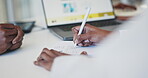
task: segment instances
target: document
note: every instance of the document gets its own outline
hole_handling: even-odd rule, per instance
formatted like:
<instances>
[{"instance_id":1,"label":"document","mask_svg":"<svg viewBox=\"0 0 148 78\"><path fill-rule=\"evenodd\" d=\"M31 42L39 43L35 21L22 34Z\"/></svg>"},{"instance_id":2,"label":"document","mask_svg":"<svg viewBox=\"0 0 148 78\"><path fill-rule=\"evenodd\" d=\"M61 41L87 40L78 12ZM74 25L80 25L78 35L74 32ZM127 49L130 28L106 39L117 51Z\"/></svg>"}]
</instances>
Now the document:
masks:
<instances>
[{"instance_id":1,"label":"document","mask_svg":"<svg viewBox=\"0 0 148 78\"><path fill-rule=\"evenodd\" d=\"M88 55L93 55L94 52L92 52L95 47L96 49L96 46L83 47L77 46L74 45L73 41L63 41L59 43L58 43L55 45L54 46L52 49L65 53L75 55L79 55L82 53L80 52L86 51Z\"/></svg>"}]
</instances>

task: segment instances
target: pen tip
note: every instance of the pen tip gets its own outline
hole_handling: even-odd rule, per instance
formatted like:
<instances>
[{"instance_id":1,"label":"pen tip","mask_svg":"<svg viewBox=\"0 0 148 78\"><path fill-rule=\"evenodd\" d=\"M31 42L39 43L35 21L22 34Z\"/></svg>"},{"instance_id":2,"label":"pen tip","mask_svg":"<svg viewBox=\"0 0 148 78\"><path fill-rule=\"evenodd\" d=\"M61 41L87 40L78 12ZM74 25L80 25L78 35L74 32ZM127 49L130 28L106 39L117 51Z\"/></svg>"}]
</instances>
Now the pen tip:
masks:
<instances>
[{"instance_id":1,"label":"pen tip","mask_svg":"<svg viewBox=\"0 0 148 78\"><path fill-rule=\"evenodd\" d=\"M77 47L77 44L75 42L74 47Z\"/></svg>"}]
</instances>

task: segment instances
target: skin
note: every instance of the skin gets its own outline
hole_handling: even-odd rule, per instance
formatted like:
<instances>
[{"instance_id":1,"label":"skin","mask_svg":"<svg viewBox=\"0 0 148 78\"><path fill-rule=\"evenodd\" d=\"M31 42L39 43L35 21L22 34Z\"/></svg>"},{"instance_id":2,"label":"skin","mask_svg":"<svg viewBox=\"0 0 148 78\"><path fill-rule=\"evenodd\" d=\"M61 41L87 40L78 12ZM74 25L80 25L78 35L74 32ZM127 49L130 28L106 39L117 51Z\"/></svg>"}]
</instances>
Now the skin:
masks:
<instances>
[{"instance_id":1,"label":"skin","mask_svg":"<svg viewBox=\"0 0 148 78\"><path fill-rule=\"evenodd\" d=\"M133 17L134 16L117 16L117 19L122 21L126 21Z\"/></svg>"},{"instance_id":2,"label":"skin","mask_svg":"<svg viewBox=\"0 0 148 78\"><path fill-rule=\"evenodd\" d=\"M128 10L130 10L133 11L131 10L135 11L138 9L134 6L121 3L119 3L113 6L115 9ZM134 16L117 16L117 19L122 21L126 21L133 17Z\"/></svg>"},{"instance_id":3,"label":"skin","mask_svg":"<svg viewBox=\"0 0 148 78\"><path fill-rule=\"evenodd\" d=\"M46 70L50 71L53 63L54 59L60 56L70 56L70 54L62 53L58 51L51 49L50 50L46 48L44 48L39 56L35 62L34 60L34 64L41 67L45 68ZM82 52L81 55L87 55L87 53L86 52Z\"/></svg>"},{"instance_id":4,"label":"skin","mask_svg":"<svg viewBox=\"0 0 148 78\"><path fill-rule=\"evenodd\" d=\"M73 35L74 39L73 37L74 44L75 43L79 46L85 46L83 47L87 46L96 45L94 44L98 43L108 36L111 32L112 31L109 31L101 29L98 28L89 24L86 24L85 28L84 26L83 34L79 35L78 34L80 27L81 26L77 26L73 28L72 27Z\"/></svg>"},{"instance_id":5,"label":"skin","mask_svg":"<svg viewBox=\"0 0 148 78\"><path fill-rule=\"evenodd\" d=\"M132 10L136 10L138 9L134 6L121 3L117 3L119 4L112 6L116 9L128 9Z\"/></svg>"},{"instance_id":6,"label":"skin","mask_svg":"<svg viewBox=\"0 0 148 78\"><path fill-rule=\"evenodd\" d=\"M22 44L22 42L24 34L20 27L18 26L16 26L12 24L0 24L0 54L1 54L8 51L14 50L20 48L20 47Z\"/></svg>"}]
</instances>

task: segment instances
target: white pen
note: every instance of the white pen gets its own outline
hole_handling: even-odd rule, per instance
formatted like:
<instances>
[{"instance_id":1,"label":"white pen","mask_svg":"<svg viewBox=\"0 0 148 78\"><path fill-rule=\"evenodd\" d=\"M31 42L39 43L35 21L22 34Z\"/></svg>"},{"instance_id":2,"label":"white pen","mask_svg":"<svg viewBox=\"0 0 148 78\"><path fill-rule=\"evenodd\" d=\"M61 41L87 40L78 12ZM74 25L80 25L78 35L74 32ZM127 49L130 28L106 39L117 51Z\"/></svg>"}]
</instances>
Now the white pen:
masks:
<instances>
[{"instance_id":1,"label":"white pen","mask_svg":"<svg viewBox=\"0 0 148 78\"><path fill-rule=\"evenodd\" d=\"M87 9L87 11L85 15L84 19L80 27L80 29L78 33L78 35L82 34L83 30L87 20L89 14L91 9L89 6ZM75 43L75 46L77 46L77 43Z\"/></svg>"}]
</instances>

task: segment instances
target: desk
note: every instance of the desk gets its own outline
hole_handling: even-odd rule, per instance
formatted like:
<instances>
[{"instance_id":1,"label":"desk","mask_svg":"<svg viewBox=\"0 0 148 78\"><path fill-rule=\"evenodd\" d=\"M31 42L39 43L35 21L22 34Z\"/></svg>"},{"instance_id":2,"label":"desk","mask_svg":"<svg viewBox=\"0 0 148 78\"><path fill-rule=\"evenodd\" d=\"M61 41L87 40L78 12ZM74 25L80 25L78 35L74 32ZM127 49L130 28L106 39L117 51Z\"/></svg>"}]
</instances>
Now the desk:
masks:
<instances>
[{"instance_id":1,"label":"desk","mask_svg":"<svg viewBox=\"0 0 148 78\"><path fill-rule=\"evenodd\" d=\"M49 78L50 74L50 72L40 67L34 65L33 63L37 58L41 52L44 47L49 48L53 47L52 45L56 43L63 41L61 40L57 37L51 33L50 34L49 30L45 29L44 30L36 31L32 31L31 33L27 34L25 34L23 42L23 44L20 49L16 50L6 54L0 56L0 78ZM103 29L109 29L107 28L111 29L113 27L100 27Z\"/></svg>"},{"instance_id":2,"label":"desk","mask_svg":"<svg viewBox=\"0 0 148 78\"><path fill-rule=\"evenodd\" d=\"M35 31L34 30L30 33L29 34L25 34L22 46L21 47L21 48L6 54L1 55L0 58L0 78L49 78L50 74L50 72L40 67L34 65L33 63L37 58L41 52L43 48L50 48L54 47L52 45L56 43L63 41L61 40L57 37L51 33L46 29L43 30ZM100 27L103 29L112 29L112 27Z\"/></svg>"},{"instance_id":3,"label":"desk","mask_svg":"<svg viewBox=\"0 0 148 78\"><path fill-rule=\"evenodd\" d=\"M33 63L37 58L41 52L43 48L51 48L53 44L58 43L56 42L60 42L63 40L61 40L57 37L51 33L50 34L49 30L45 29L44 30L34 31L34 30L30 33L29 34L25 34L22 46L21 47L21 48L6 54L0 56L0 78L49 78L50 74L50 72L40 67L34 65Z\"/></svg>"},{"instance_id":4,"label":"desk","mask_svg":"<svg viewBox=\"0 0 148 78\"><path fill-rule=\"evenodd\" d=\"M61 40L56 37L49 32L49 30L41 30L43 31L34 32L27 34L25 34L23 42L23 44L20 49L14 51L0 56L0 78L49 78L50 74L50 72L40 67L34 65L33 63L39 55L43 48L47 47L48 48L52 47L52 44L56 43Z\"/></svg>"}]
</instances>

